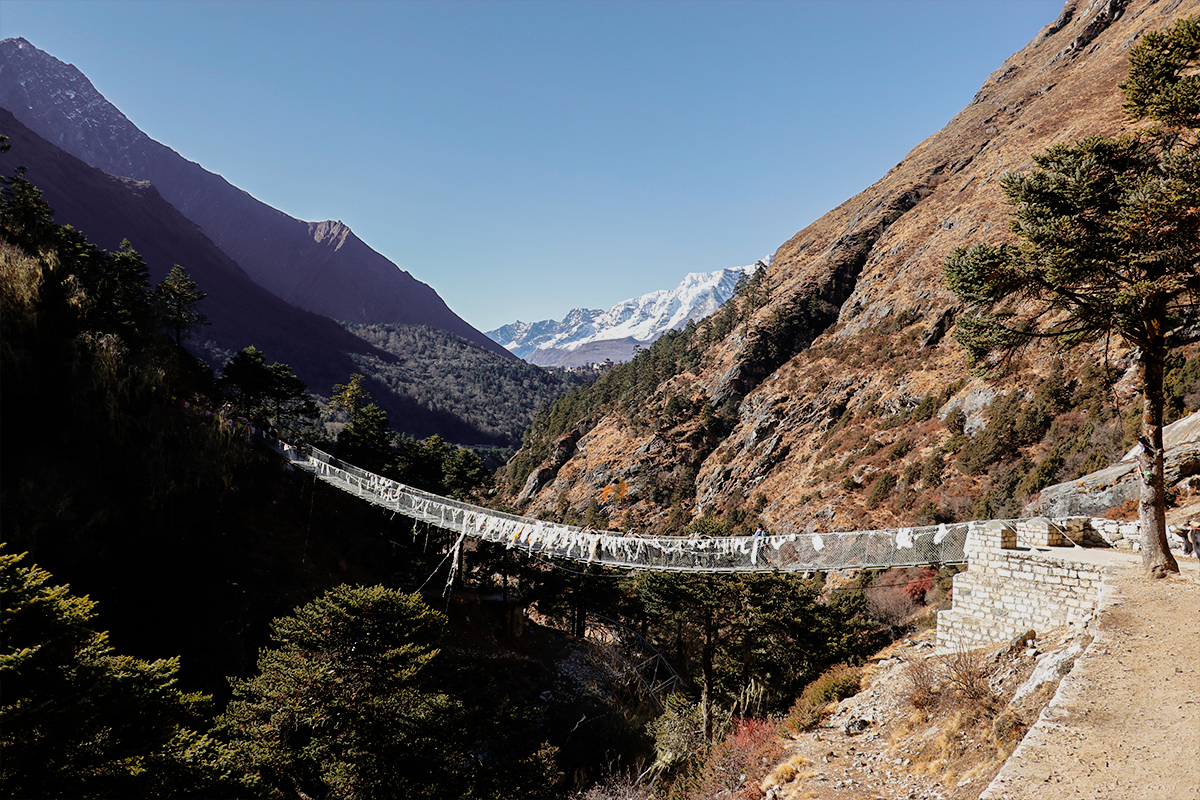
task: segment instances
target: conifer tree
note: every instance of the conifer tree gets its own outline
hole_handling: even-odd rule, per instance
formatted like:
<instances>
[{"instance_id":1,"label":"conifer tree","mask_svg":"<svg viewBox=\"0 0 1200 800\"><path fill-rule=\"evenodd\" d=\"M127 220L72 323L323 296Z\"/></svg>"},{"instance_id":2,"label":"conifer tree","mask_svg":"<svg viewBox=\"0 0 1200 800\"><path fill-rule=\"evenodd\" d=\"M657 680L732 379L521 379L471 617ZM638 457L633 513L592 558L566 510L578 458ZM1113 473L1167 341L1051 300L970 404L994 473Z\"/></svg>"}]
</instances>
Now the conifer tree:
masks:
<instances>
[{"instance_id":1,"label":"conifer tree","mask_svg":"<svg viewBox=\"0 0 1200 800\"><path fill-rule=\"evenodd\" d=\"M149 662L114 653L105 633L93 629L95 602L71 594L66 586L48 586L50 574L39 568L19 566L23 556L0 552L0 683L3 693L0 702L0 793L8 797L141 797L156 796L241 797L258 795L253 778L241 779L226 748L199 731L211 697L184 693L175 688L178 658Z\"/></svg>"},{"instance_id":2,"label":"conifer tree","mask_svg":"<svg viewBox=\"0 0 1200 800\"><path fill-rule=\"evenodd\" d=\"M206 316L196 311L196 305L207 297L207 293L201 291L182 266L175 264L167 276L152 292L152 299L159 309L162 318L163 326L174 333L177 348L181 346L183 332L194 326L209 324Z\"/></svg>"},{"instance_id":3,"label":"conifer tree","mask_svg":"<svg viewBox=\"0 0 1200 800\"><path fill-rule=\"evenodd\" d=\"M1164 369L1171 350L1200 339L1200 148L1196 137L1200 110L1200 78L1193 73L1200 54L1200 18L1181 20L1165 32L1148 34L1131 52L1125 109L1134 120L1149 119L1152 127L1120 138L1090 137L1071 144L1060 144L1033 158L1036 168L1029 173L1004 175L1001 183L1013 213L1012 229L1019 241L996 245L977 244L951 253L944 268L948 286L966 303L969 312L960 317L956 337L975 363L1003 367L1029 343L1041 340L1066 348L1118 338L1135 351L1143 391L1139 445L1141 552L1146 573L1156 576L1179 571L1166 543L1162 430Z\"/></svg>"},{"instance_id":4,"label":"conifer tree","mask_svg":"<svg viewBox=\"0 0 1200 800\"><path fill-rule=\"evenodd\" d=\"M373 798L544 797L551 792L553 782L552 751L529 740L508 743L513 750L493 755L500 742L480 740L488 733L486 716L513 725L512 716L498 709L469 708L455 695L471 693L467 686L449 690L439 646L446 617L426 605L418 595L387 588L342 585L272 623L273 646L260 651L257 677L233 681L233 697L217 727L230 741L244 766L282 797Z\"/></svg>"},{"instance_id":5,"label":"conifer tree","mask_svg":"<svg viewBox=\"0 0 1200 800\"><path fill-rule=\"evenodd\" d=\"M364 469L380 473L391 456L393 435L385 412L376 405L363 385L363 376L355 373L347 384L334 386L334 393L329 405L346 410L350 416L349 422L338 437L337 455Z\"/></svg>"},{"instance_id":6,"label":"conifer tree","mask_svg":"<svg viewBox=\"0 0 1200 800\"><path fill-rule=\"evenodd\" d=\"M266 363L265 355L251 344L243 349L227 362L217 383L218 388L230 398L237 413L248 417L252 417L261 413L271 388L271 375Z\"/></svg>"},{"instance_id":7,"label":"conifer tree","mask_svg":"<svg viewBox=\"0 0 1200 800\"><path fill-rule=\"evenodd\" d=\"M278 363L267 365L265 355L251 344L238 352L226 365L217 386L233 404L236 413L248 417L268 416L284 428L296 421L314 418L318 412L303 380L296 376L289 365Z\"/></svg>"}]
</instances>

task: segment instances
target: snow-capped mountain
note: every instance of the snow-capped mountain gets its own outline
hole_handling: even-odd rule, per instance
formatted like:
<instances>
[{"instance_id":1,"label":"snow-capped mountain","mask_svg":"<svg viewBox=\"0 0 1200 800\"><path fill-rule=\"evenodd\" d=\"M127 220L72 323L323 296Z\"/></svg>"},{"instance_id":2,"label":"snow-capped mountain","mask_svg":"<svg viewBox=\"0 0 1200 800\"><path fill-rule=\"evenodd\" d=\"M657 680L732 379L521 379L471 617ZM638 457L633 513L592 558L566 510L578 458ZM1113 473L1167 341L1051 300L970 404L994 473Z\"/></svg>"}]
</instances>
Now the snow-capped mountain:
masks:
<instances>
[{"instance_id":1,"label":"snow-capped mountain","mask_svg":"<svg viewBox=\"0 0 1200 800\"><path fill-rule=\"evenodd\" d=\"M698 321L713 313L732 296L739 280L770 264L770 257L748 266L733 267L706 273L689 273L675 289L656 291L623 301L606 310L572 309L562 321L548 320L531 323L518 321L487 332L487 336L526 361L543 366L576 366L610 359L615 362L627 361L634 355L636 348L647 346L668 330L681 329L691 320Z\"/></svg>"}]
</instances>

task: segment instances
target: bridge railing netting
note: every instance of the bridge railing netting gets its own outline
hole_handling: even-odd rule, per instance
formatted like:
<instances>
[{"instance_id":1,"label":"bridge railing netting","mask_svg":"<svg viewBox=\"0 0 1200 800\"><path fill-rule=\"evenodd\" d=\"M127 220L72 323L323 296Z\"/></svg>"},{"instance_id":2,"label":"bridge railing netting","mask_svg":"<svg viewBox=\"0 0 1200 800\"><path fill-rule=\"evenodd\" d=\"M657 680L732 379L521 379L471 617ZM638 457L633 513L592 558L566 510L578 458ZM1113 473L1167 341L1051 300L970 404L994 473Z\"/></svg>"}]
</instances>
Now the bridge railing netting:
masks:
<instances>
[{"instance_id":1,"label":"bridge railing netting","mask_svg":"<svg viewBox=\"0 0 1200 800\"><path fill-rule=\"evenodd\" d=\"M776 532L766 535L718 537L688 536L644 536L629 532L600 531L509 514L429 493L357 468L315 448L298 449L282 442L278 449L289 460L335 486L379 506L432 525L538 556L618 568L689 572L794 572L965 563L964 548L969 527L979 523L960 523L882 530L843 532Z\"/></svg>"}]
</instances>

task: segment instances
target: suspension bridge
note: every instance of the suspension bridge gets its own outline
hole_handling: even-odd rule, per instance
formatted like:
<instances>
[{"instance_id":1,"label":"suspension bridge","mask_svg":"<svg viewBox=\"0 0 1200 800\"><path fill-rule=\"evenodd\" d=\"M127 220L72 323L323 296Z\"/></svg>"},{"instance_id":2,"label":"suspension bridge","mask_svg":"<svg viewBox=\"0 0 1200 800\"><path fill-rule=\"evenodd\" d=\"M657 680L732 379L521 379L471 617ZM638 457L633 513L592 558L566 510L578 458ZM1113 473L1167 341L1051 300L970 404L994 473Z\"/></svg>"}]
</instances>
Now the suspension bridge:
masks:
<instances>
[{"instance_id":1,"label":"suspension bridge","mask_svg":"<svg viewBox=\"0 0 1200 800\"><path fill-rule=\"evenodd\" d=\"M459 546L466 535L540 557L622 569L709 573L764 572L807 572L966 563L964 548L969 530L979 522L848 532L806 532L777 529L766 535L717 537L691 536L645 536L630 532L600 531L501 512L416 489L346 463L319 449L279 443L275 449L295 466L311 472L325 482L383 508L458 534Z\"/></svg>"}]
</instances>

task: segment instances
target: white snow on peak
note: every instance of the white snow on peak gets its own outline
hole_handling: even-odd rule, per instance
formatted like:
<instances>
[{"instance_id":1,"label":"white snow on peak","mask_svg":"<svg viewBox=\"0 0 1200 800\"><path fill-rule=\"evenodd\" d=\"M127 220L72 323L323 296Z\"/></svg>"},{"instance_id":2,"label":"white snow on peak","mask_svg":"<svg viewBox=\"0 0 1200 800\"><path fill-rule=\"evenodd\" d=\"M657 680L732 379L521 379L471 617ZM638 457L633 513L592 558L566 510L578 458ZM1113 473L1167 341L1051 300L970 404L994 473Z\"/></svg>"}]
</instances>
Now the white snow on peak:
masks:
<instances>
[{"instance_id":1,"label":"white snow on peak","mask_svg":"<svg viewBox=\"0 0 1200 800\"><path fill-rule=\"evenodd\" d=\"M699 321L719 309L733 294L740 279L771 263L770 256L748 266L733 267L715 271L690 273L673 289L656 291L620 302L606 310L574 309L561 321L547 320L533 323L515 322L485 334L522 359L542 364L563 362L564 358L555 358L551 352L570 353L592 343L623 340L628 344L627 351L631 356L634 346L647 346L668 330L684 328L689 321Z\"/></svg>"}]
</instances>

